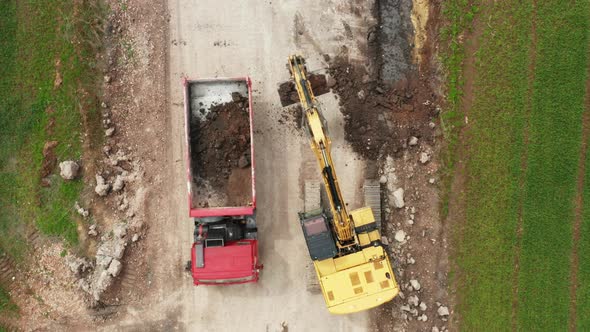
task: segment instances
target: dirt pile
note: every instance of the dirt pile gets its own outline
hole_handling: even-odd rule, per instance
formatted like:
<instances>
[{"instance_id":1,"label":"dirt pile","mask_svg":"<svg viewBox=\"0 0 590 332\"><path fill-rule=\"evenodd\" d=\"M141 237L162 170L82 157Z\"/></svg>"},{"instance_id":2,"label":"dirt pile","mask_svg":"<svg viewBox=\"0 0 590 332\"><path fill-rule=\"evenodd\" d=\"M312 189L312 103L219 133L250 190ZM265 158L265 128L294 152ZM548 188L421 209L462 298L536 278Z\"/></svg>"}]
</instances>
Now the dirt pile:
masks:
<instances>
[{"instance_id":1,"label":"dirt pile","mask_svg":"<svg viewBox=\"0 0 590 332\"><path fill-rule=\"evenodd\" d=\"M251 157L250 126L248 108L248 99L238 93L233 93L231 102L213 106L204 118L193 117L191 125L191 147L193 176L197 189L195 199L200 207L218 206L210 200L213 196L206 188L210 187L217 192L227 194L229 201L224 204L246 205L248 203L251 183L250 169ZM237 185L229 188L229 183ZM201 113L206 112L202 108ZM236 195L242 197L237 199Z\"/></svg>"},{"instance_id":2,"label":"dirt pile","mask_svg":"<svg viewBox=\"0 0 590 332\"><path fill-rule=\"evenodd\" d=\"M433 127L429 126L431 119L437 115L440 110L436 103L437 97L427 86L427 82L414 77L405 78L388 88L372 79L367 70L363 66L350 64L345 58L339 57L333 59L328 71L335 82L333 90L339 97L339 103L345 118L345 126L346 138L352 145L355 152L370 160L376 160L385 155L390 154L398 156L400 151L407 147L407 143L411 136L432 142L434 135Z\"/></svg>"}]
</instances>

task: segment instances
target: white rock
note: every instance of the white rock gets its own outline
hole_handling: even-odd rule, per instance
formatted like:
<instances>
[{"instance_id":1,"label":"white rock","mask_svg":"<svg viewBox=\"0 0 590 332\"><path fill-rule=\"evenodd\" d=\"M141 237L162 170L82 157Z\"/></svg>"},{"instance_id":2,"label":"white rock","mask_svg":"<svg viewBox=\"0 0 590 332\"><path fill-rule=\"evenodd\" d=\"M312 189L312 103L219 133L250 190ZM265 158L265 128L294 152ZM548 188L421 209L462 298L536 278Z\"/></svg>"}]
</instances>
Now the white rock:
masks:
<instances>
[{"instance_id":1,"label":"white rock","mask_svg":"<svg viewBox=\"0 0 590 332\"><path fill-rule=\"evenodd\" d=\"M382 184L386 184L388 180L386 176L384 175L382 175L379 180L380 183Z\"/></svg>"},{"instance_id":2,"label":"white rock","mask_svg":"<svg viewBox=\"0 0 590 332\"><path fill-rule=\"evenodd\" d=\"M106 196L108 193L110 189L110 184L106 183L105 179L100 175L97 174L95 178L96 178L96 182L97 184L95 188L95 192L100 196Z\"/></svg>"},{"instance_id":3,"label":"white rock","mask_svg":"<svg viewBox=\"0 0 590 332\"><path fill-rule=\"evenodd\" d=\"M365 90L360 90L357 94L358 99L362 101L363 100L365 99L366 95L364 91Z\"/></svg>"},{"instance_id":4,"label":"white rock","mask_svg":"<svg viewBox=\"0 0 590 332\"><path fill-rule=\"evenodd\" d=\"M97 275L92 285L92 292L95 300L98 301L100 300L100 297L105 290L110 286L112 282L112 278L109 273L105 270L101 270L98 274L96 273Z\"/></svg>"},{"instance_id":5,"label":"white rock","mask_svg":"<svg viewBox=\"0 0 590 332\"><path fill-rule=\"evenodd\" d=\"M404 242L406 237L406 233L402 230L398 230L395 234L394 239L399 242Z\"/></svg>"},{"instance_id":6,"label":"white rock","mask_svg":"<svg viewBox=\"0 0 590 332\"><path fill-rule=\"evenodd\" d=\"M421 321L426 322L428 319L426 315L424 314L423 314L416 319L419 321Z\"/></svg>"},{"instance_id":7,"label":"white rock","mask_svg":"<svg viewBox=\"0 0 590 332\"><path fill-rule=\"evenodd\" d=\"M105 109L108 108L108 104L107 106L106 102L102 101L104 102L101 102L101 107Z\"/></svg>"},{"instance_id":8,"label":"white rock","mask_svg":"<svg viewBox=\"0 0 590 332\"><path fill-rule=\"evenodd\" d=\"M112 260L112 257L111 257L107 255L99 254L97 251L96 258L96 265L99 266L108 267ZM99 249L100 251L100 248Z\"/></svg>"},{"instance_id":9,"label":"white rock","mask_svg":"<svg viewBox=\"0 0 590 332\"><path fill-rule=\"evenodd\" d=\"M59 164L61 178L68 180L72 180L76 178L78 174L79 169L79 165L74 161L68 160L70 161L64 161Z\"/></svg>"},{"instance_id":10,"label":"white rock","mask_svg":"<svg viewBox=\"0 0 590 332\"><path fill-rule=\"evenodd\" d=\"M430 158L429 154L425 152L421 152L420 155L419 159L420 163L424 164L428 162L430 159Z\"/></svg>"},{"instance_id":11,"label":"white rock","mask_svg":"<svg viewBox=\"0 0 590 332\"><path fill-rule=\"evenodd\" d=\"M433 122L429 122L429 126L432 130L433 129L436 127L436 124Z\"/></svg>"},{"instance_id":12,"label":"white rock","mask_svg":"<svg viewBox=\"0 0 590 332\"><path fill-rule=\"evenodd\" d=\"M121 175L117 175L113 184L112 190L115 192L118 192L125 186L124 179Z\"/></svg>"},{"instance_id":13,"label":"white rock","mask_svg":"<svg viewBox=\"0 0 590 332\"><path fill-rule=\"evenodd\" d=\"M434 184L436 182L435 178L430 178L429 181L430 184Z\"/></svg>"},{"instance_id":14,"label":"white rock","mask_svg":"<svg viewBox=\"0 0 590 332\"><path fill-rule=\"evenodd\" d=\"M109 128L105 130L105 134L107 137L111 137L114 133L115 129L116 128L112 127L110 128Z\"/></svg>"},{"instance_id":15,"label":"white rock","mask_svg":"<svg viewBox=\"0 0 590 332\"><path fill-rule=\"evenodd\" d=\"M425 311L427 309L427 305L423 302L420 302L419 307L421 311Z\"/></svg>"},{"instance_id":16,"label":"white rock","mask_svg":"<svg viewBox=\"0 0 590 332\"><path fill-rule=\"evenodd\" d=\"M139 239L139 233L138 235L137 233L133 235L132 238L132 242L137 242Z\"/></svg>"},{"instance_id":17,"label":"white rock","mask_svg":"<svg viewBox=\"0 0 590 332\"><path fill-rule=\"evenodd\" d=\"M449 315L449 311L447 307L445 306L440 306L437 311L438 315L442 317L444 316L448 316Z\"/></svg>"},{"instance_id":18,"label":"white rock","mask_svg":"<svg viewBox=\"0 0 590 332\"><path fill-rule=\"evenodd\" d=\"M413 265L414 263L415 265L415 259L413 257L409 257L411 258L408 258L408 263Z\"/></svg>"},{"instance_id":19,"label":"white rock","mask_svg":"<svg viewBox=\"0 0 590 332\"><path fill-rule=\"evenodd\" d=\"M419 302L419 298L415 295L413 295L408 297L408 304L415 307L416 306L418 306L420 301Z\"/></svg>"},{"instance_id":20,"label":"white rock","mask_svg":"<svg viewBox=\"0 0 590 332\"><path fill-rule=\"evenodd\" d=\"M122 269L122 265L120 261L116 259L113 259L109 266L108 271L109 274L114 277L117 277Z\"/></svg>"},{"instance_id":21,"label":"white rock","mask_svg":"<svg viewBox=\"0 0 590 332\"><path fill-rule=\"evenodd\" d=\"M90 228L87 234L92 237L94 237L98 235L98 231L97 233L96 229L94 229Z\"/></svg>"},{"instance_id":22,"label":"white rock","mask_svg":"<svg viewBox=\"0 0 590 332\"><path fill-rule=\"evenodd\" d=\"M127 224L123 223L117 223L113 228L113 234L115 238L121 238L127 235L127 229L128 228Z\"/></svg>"},{"instance_id":23,"label":"white rock","mask_svg":"<svg viewBox=\"0 0 590 332\"><path fill-rule=\"evenodd\" d=\"M76 208L77 213L84 217L85 218L89 216L89 211L80 207L79 203L76 201L74 205L75 210Z\"/></svg>"},{"instance_id":24,"label":"white rock","mask_svg":"<svg viewBox=\"0 0 590 332\"><path fill-rule=\"evenodd\" d=\"M410 219L409 218L406 222L408 223L406 224L413 225L414 224L414 220Z\"/></svg>"},{"instance_id":25,"label":"white rock","mask_svg":"<svg viewBox=\"0 0 590 332\"><path fill-rule=\"evenodd\" d=\"M389 246L389 242L387 238L388 237L382 236L381 239L382 244L387 246L388 244Z\"/></svg>"},{"instance_id":26,"label":"white rock","mask_svg":"<svg viewBox=\"0 0 590 332\"><path fill-rule=\"evenodd\" d=\"M433 326L431 330L431 332L440 332L438 328L439 327Z\"/></svg>"},{"instance_id":27,"label":"white rock","mask_svg":"<svg viewBox=\"0 0 590 332\"><path fill-rule=\"evenodd\" d=\"M404 207L405 206L404 199L404 190L403 188L399 188L393 192L393 205L397 208L399 209Z\"/></svg>"},{"instance_id":28,"label":"white rock","mask_svg":"<svg viewBox=\"0 0 590 332\"><path fill-rule=\"evenodd\" d=\"M418 138L413 136L409 138L408 144L409 146L413 146L417 145L418 141Z\"/></svg>"},{"instance_id":29,"label":"white rock","mask_svg":"<svg viewBox=\"0 0 590 332\"><path fill-rule=\"evenodd\" d=\"M410 307L406 305L402 305L401 308L402 311L410 312L411 308Z\"/></svg>"},{"instance_id":30,"label":"white rock","mask_svg":"<svg viewBox=\"0 0 590 332\"><path fill-rule=\"evenodd\" d=\"M419 282L415 279L411 279L410 282L410 283L415 290L420 290L421 286Z\"/></svg>"},{"instance_id":31,"label":"white rock","mask_svg":"<svg viewBox=\"0 0 590 332\"><path fill-rule=\"evenodd\" d=\"M418 314L418 310L414 308L410 310L410 312L415 318Z\"/></svg>"}]
</instances>

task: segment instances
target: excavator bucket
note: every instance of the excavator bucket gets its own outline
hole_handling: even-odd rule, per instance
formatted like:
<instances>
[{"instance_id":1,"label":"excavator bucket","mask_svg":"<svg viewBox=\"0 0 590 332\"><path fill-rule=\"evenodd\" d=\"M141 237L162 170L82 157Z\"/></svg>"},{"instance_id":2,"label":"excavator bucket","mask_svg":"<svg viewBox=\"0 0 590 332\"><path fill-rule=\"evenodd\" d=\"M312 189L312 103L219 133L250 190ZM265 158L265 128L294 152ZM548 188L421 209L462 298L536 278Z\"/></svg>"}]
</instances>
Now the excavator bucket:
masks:
<instances>
[{"instance_id":1,"label":"excavator bucket","mask_svg":"<svg viewBox=\"0 0 590 332\"><path fill-rule=\"evenodd\" d=\"M288 81L280 84L278 90L280 98L281 104L283 107L291 105L299 102L299 99L295 84L293 81ZM318 96L329 92L330 90L327 80L326 75L322 74L317 74L311 73L308 78L315 96Z\"/></svg>"}]
</instances>

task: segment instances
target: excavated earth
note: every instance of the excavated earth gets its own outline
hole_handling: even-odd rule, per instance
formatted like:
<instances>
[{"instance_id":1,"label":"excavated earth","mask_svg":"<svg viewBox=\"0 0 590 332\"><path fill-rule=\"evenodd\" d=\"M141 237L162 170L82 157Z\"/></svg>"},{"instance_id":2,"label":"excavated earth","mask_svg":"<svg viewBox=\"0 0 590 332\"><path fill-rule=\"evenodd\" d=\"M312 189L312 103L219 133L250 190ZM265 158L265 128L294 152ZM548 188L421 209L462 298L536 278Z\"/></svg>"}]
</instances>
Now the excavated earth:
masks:
<instances>
[{"instance_id":1,"label":"excavated earth","mask_svg":"<svg viewBox=\"0 0 590 332\"><path fill-rule=\"evenodd\" d=\"M203 119L197 116L193 117L191 125L191 158L193 173L193 180L196 190L193 204L202 207L225 206L223 205L241 206L249 204L251 186L251 150L248 105L248 99L236 93L232 95L233 101L212 106L210 110ZM205 114L205 108L198 111ZM216 188L214 193L211 188Z\"/></svg>"}]
</instances>

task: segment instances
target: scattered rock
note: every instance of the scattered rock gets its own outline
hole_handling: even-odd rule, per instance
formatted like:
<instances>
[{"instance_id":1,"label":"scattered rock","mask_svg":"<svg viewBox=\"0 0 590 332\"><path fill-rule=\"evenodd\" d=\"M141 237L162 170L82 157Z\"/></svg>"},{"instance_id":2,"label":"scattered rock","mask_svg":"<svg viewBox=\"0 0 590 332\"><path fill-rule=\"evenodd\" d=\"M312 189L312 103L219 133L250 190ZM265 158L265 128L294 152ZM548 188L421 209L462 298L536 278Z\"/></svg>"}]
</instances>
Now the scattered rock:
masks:
<instances>
[{"instance_id":1,"label":"scattered rock","mask_svg":"<svg viewBox=\"0 0 590 332\"><path fill-rule=\"evenodd\" d=\"M108 108L108 107L107 103L103 101L102 103L101 101L101 107L104 109Z\"/></svg>"},{"instance_id":2,"label":"scattered rock","mask_svg":"<svg viewBox=\"0 0 590 332\"><path fill-rule=\"evenodd\" d=\"M364 90L360 90L357 94L358 99L362 101L365 100L366 96L365 92Z\"/></svg>"},{"instance_id":3,"label":"scattered rock","mask_svg":"<svg viewBox=\"0 0 590 332\"><path fill-rule=\"evenodd\" d=\"M423 302L420 302L419 307L421 311L425 311L427 309L427 305Z\"/></svg>"},{"instance_id":4,"label":"scattered rock","mask_svg":"<svg viewBox=\"0 0 590 332\"><path fill-rule=\"evenodd\" d=\"M379 180L380 183L382 184L386 184L388 180L386 176L384 175L382 175Z\"/></svg>"},{"instance_id":5,"label":"scattered rock","mask_svg":"<svg viewBox=\"0 0 590 332\"><path fill-rule=\"evenodd\" d=\"M121 271L122 269L122 265L120 261L116 259L113 259L110 264L107 271L113 277L117 277Z\"/></svg>"},{"instance_id":6,"label":"scattered rock","mask_svg":"<svg viewBox=\"0 0 590 332\"><path fill-rule=\"evenodd\" d=\"M399 242L404 242L406 237L406 233L402 230L398 230L395 234L394 239Z\"/></svg>"},{"instance_id":7,"label":"scattered rock","mask_svg":"<svg viewBox=\"0 0 590 332\"><path fill-rule=\"evenodd\" d=\"M413 257L409 257L411 258L408 258L407 262L409 263L407 264L413 264L411 265L415 264L415 259Z\"/></svg>"},{"instance_id":8,"label":"scattered rock","mask_svg":"<svg viewBox=\"0 0 590 332\"><path fill-rule=\"evenodd\" d=\"M115 238L122 238L126 236L127 232L127 228L128 228L127 224L123 223L119 223L115 225L113 229L113 234Z\"/></svg>"},{"instance_id":9,"label":"scattered rock","mask_svg":"<svg viewBox=\"0 0 590 332\"><path fill-rule=\"evenodd\" d=\"M113 192L118 192L124 187L125 183L124 184L124 179L121 175L117 175L113 184L112 188Z\"/></svg>"},{"instance_id":10,"label":"scattered rock","mask_svg":"<svg viewBox=\"0 0 590 332\"><path fill-rule=\"evenodd\" d=\"M76 201L74 205L74 209L75 208L77 213L83 217L86 218L89 216L89 211L81 207L80 206L78 202Z\"/></svg>"},{"instance_id":11,"label":"scattered rock","mask_svg":"<svg viewBox=\"0 0 590 332\"><path fill-rule=\"evenodd\" d=\"M431 330L431 332L440 332L438 328L439 327L433 326Z\"/></svg>"},{"instance_id":12,"label":"scattered rock","mask_svg":"<svg viewBox=\"0 0 590 332\"><path fill-rule=\"evenodd\" d=\"M78 174L79 169L79 165L74 161L64 161L59 164L61 178L68 180L72 180L76 178Z\"/></svg>"},{"instance_id":13,"label":"scattered rock","mask_svg":"<svg viewBox=\"0 0 590 332\"><path fill-rule=\"evenodd\" d=\"M413 219L409 219L406 221L408 225L413 225L414 224L414 220Z\"/></svg>"},{"instance_id":14,"label":"scattered rock","mask_svg":"<svg viewBox=\"0 0 590 332\"><path fill-rule=\"evenodd\" d=\"M421 152L420 155L419 159L420 163L424 164L428 162L430 159L430 158L429 154L425 152Z\"/></svg>"},{"instance_id":15,"label":"scattered rock","mask_svg":"<svg viewBox=\"0 0 590 332\"><path fill-rule=\"evenodd\" d=\"M426 322L428 319L426 315L424 314L423 314L416 319L419 321L421 321Z\"/></svg>"},{"instance_id":16,"label":"scattered rock","mask_svg":"<svg viewBox=\"0 0 590 332\"><path fill-rule=\"evenodd\" d=\"M381 239L382 244L386 246L389 245L389 242L386 236L382 236Z\"/></svg>"},{"instance_id":17,"label":"scattered rock","mask_svg":"<svg viewBox=\"0 0 590 332\"><path fill-rule=\"evenodd\" d=\"M433 129L436 127L436 124L433 122L429 122L429 126L432 130Z\"/></svg>"},{"instance_id":18,"label":"scattered rock","mask_svg":"<svg viewBox=\"0 0 590 332\"><path fill-rule=\"evenodd\" d=\"M429 181L430 184L434 184L436 182L435 178L430 178Z\"/></svg>"},{"instance_id":19,"label":"scattered rock","mask_svg":"<svg viewBox=\"0 0 590 332\"><path fill-rule=\"evenodd\" d=\"M99 301L102 294L112 283L112 278L108 272L104 269L99 269L99 273L95 273L94 279L91 284L91 288L92 294L95 300Z\"/></svg>"},{"instance_id":20,"label":"scattered rock","mask_svg":"<svg viewBox=\"0 0 590 332\"><path fill-rule=\"evenodd\" d=\"M417 145L418 141L418 138L414 136L413 136L409 138L408 144L409 146L413 146Z\"/></svg>"},{"instance_id":21,"label":"scattered rock","mask_svg":"<svg viewBox=\"0 0 590 332\"><path fill-rule=\"evenodd\" d=\"M444 317L449 316L449 312L448 307L444 306L440 306L437 311L438 315L442 317Z\"/></svg>"},{"instance_id":22,"label":"scattered rock","mask_svg":"<svg viewBox=\"0 0 590 332\"><path fill-rule=\"evenodd\" d=\"M106 83L110 83L112 81L112 77L109 75L105 75L104 78L104 82Z\"/></svg>"},{"instance_id":23,"label":"scattered rock","mask_svg":"<svg viewBox=\"0 0 590 332\"><path fill-rule=\"evenodd\" d=\"M88 231L88 235L94 237L98 235L98 233L96 229L96 224L92 224L92 226L91 224Z\"/></svg>"},{"instance_id":24,"label":"scattered rock","mask_svg":"<svg viewBox=\"0 0 590 332\"><path fill-rule=\"evenodd\" d=\"M110 128L109 128L105 130L105 134L107 137L111 137L114 133L115 129L116 128L112 127Z\"/></svg>"},{"instance_id":25,"label":"scattered rock","mask_svg":"<svg viewBox=\"0 0 590 332\"><path fill-rule=\"evenodd\" d=\"M132 238L132 242L137 242L139 239L139 233L138 235L137 233L133 235Z\"/></svg>"},{"instance_id":26,"label":"scattered rock","mask_svg":"<svg viewBox=\"0 0 590 332\"><path fill-rule=\"evenodd\" d=\"M97 184L95 188L95 192L100 196L106 196L109 192L110 188L110 184L106 182L104 178L100 175L98 174L94 177L96 178L96 182Z\"/></svg>"},{"instance_id":27,"label":"scattered rock","mask_svg":"<svg viewBox=\"0 0 590 332\"><path fill-rule=\"evenodd\" d=\"M404 199L404 190L403 188L399 188L393 192L393 204L396 208L400 209L404 207L405 206Z\"/></svg>"},{"instance_id":28,"label":"scattered rock","mask_svg":"<svg viewBox=\"0 0 590 332\"><path fill-rule=\"evenodd\" d=\"M406 305L402 305L401 308L402 311L410 312L411 310L410 306Z\"/></svg>"},{"instance_id":29,"label":"scattered rock","mask_svg":"<svg viewBox=\"0 0 590 332\"><path fill-rule=\"evenodd\" d=\"M87 260L83 258L79 258L71 255L67 255L69 256L66 256L66 263L71 271L73 272L76 277L80 277L82 274L86 272L92 268L92 264Z\"/></svg>"},{"instance_id":30,"label":"scattered rock","mask_svg":"<svg viewBox=\"0 0 590 332\"><path fill-rule=\"evenodd\" d=\"M419 298L415 295L413 295L408 297L408 304L415 307L419 305Z\"/></svg>"},{"instance_id":31,"label":"scattered rock","mask_svg":"<svg viewBox=\"0 0 590 332\"><path fill-rule=\"evenodd\" d=\"M410 283L415 290L420 290L421 286L419 282L415 279L411 279L410 282Z\"/></svg>"}]
</instances>

